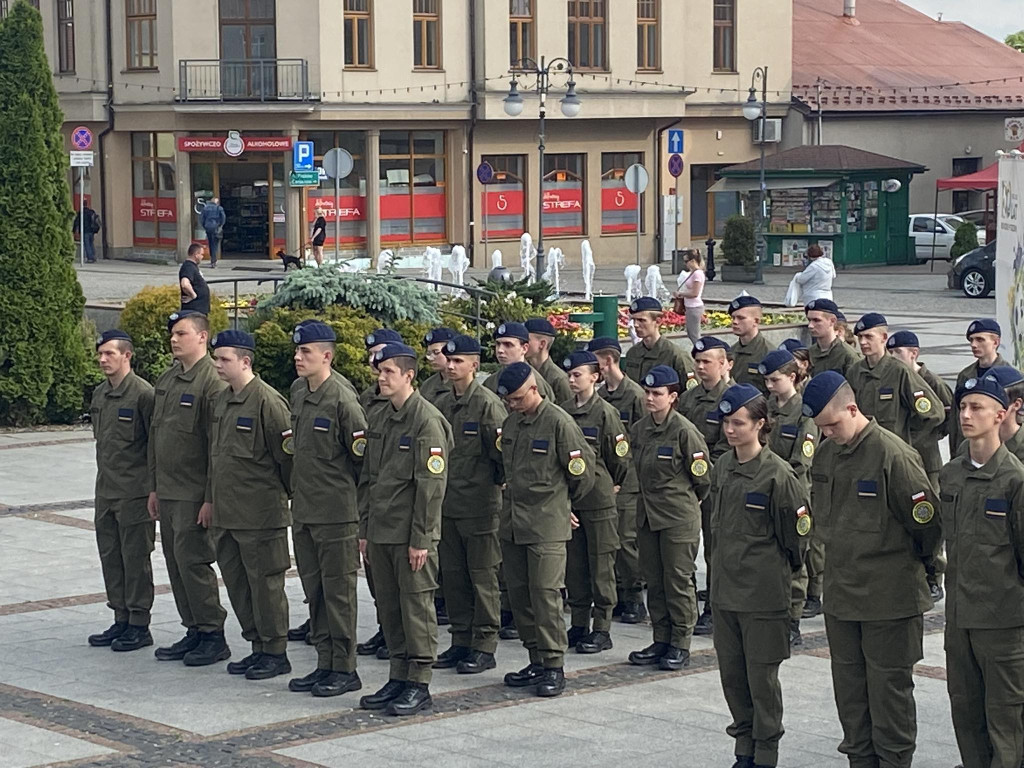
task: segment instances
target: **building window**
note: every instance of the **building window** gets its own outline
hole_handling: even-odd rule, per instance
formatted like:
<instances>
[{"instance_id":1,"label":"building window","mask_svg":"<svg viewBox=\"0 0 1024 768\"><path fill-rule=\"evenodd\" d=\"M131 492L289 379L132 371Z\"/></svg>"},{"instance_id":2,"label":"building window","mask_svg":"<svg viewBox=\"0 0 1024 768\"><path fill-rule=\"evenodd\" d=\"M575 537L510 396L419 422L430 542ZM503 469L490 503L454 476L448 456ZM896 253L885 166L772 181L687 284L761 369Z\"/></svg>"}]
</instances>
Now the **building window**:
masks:
<instances>
[{"instance_id":1,"label":"building window","mask_svg":"<svg viewBox=\"0 0 1024 768\"><path fill-rule=\"evenodd\" d=\"M583 235L585 231L585 176L586 154L546 154L544 159L543 194L543 219L542 224L544 237L571 236Z\"/></svg>"},{"instance_id":2,"label":"building window","mask_svg":"<svg viewBox=\"0 0 1024 768\"><path fill-rule=\"evenodd\" d=\"M73 0L57 0L57 28L58 50L58 72L63 74L75 72L75 36Z\"/></svg>"},{"instance_id":3,"label":"building window","mask_svg":"<svg viewBox=\"0 0 1024 768\"><path fill-rule=\"evenodd\" d=\"M127 69L132 70L157 68L157 50L156 21L157 17L156 0L127 0L126 8L127 30Z\"/></svg>"},{"instance_id":4,"label":"building window","mask_svg":"<svg viewBox=\"0 0 1024 768\"><path fill-rule=\"evenodd\" d=\"M980 158L974 157L965 157L961 158L953 158L952 163L952 176L960 176L976 172L980 169ZM969 190L954 190L952 193L952 213L958 213L971 210L972 192Z\"/></svg>"},{"instance_id":5,"label":"building window","mask_svg":"<svg viewBox=\"0 0 1024 768\"><path fill-rule=\"evenodd\" d=\"M709 192L708 190L720 177L719 172L726 165L690 165L690 235L693 240L704 239L710 236L720 238L724 236L724 225L729 216L740 212L739 194L734 192Z\"/></svg>"},{"instance_id":6,"label":"building window","mask_svg":"<svg viewBox=\"0 0 1024 768\"><path fill-rule=\"evenodd\" d=\"M447 212L446 206L445 145L445 131L406 132L402 131L381 131L379 176L380 194L381 240L388 244L431 243L445 243Z\"/></svg>"},{"instance_id":7,"label":"building window","mask_svg":"<svg viewBox=\"0 0 1024 768\"><path fill-rule=\"evenodd\" d=\"M414 68L423 68L436 69L441 67L440 40L440 0L413 0Z\"/></svg>"},{"instance_id":8,"label":"building window","mask_svg":"<svg viewBox=\"0 0 1024 768\"><path fill-rule=\"evenodd\" d=\"M176 171L175 166L175 142L173 133L132 133L133 205L133 232L135 245L165 248L174 248L177 244Z\"/></svg>"},{"instance_id":9,"label":"building window","mask_svg":"<svg viewBox=\"0 0 1024 768\"><path fill-rule=\"evenodd\" d=\"M606 0L568 0L568 58L577 69L606 70Z\"/></svg>"},{"instance_id":10,"label":"building window","mask_svg":"<svg viewBox=\"0 0 1024 768\"><path fill-rule=\"evenodd\" d=\"M372 0L344 0L344 63L347 68L371 68L373 64L372 9Z\"/></svg>"},{"instance_id":11,"label":"building window","mask_svg":"<svg viewBox=\"0 0 1024 768\"><path fill-rule=\"evenodd\" d=\"M630 165L643 163L643 153L638 152L602 153L601 200L601 234L637 233L637 196L627 189L625 183L625 171ZM641 194L641 222L643 218L643 198Z\"/></svg>"},{"instance_id":12,"label":"building window","mask_svg":"<svg viewBox=\"0 0 1024 768\"><path fill-rule=\"evenodd\" d=\"M307 232L311 229L318 216L323 216L326 221L326 248L333 248L335 243L335 228L340 234L338 246L342 250L365 249L367 235L366 214L365 132L360 131L339 131L335 132L313 132L303 135L302 139L314 141L315 166L322 166L322 158L331 148L339 147L347 150L353 156L353 170L346 178L339 180L339 203L337 213L334 206L335 194L335 180L327 178L322 180L319 188L307 189L306 210Z\"/></svg>"},{"instance_id":13,"label":"building window","mask_svg":"<svg viewBox=\"0 0 1024 768\"><path fill-rule=\"evenodd\" d=\"M490 164L494 171L494 176L491 183L483 187L484 202L483 207L487 214L485 238L490 239L519 239L525 230L524 215L526 203L526 155L483 155L482 160Z\"/></svg>"},{"instance_id":14,"label":"building window","mask_svg":"<svg viewBox=\"0 0 1024 768\"><path fill-rule=\"evenodd\" d=\"M660 70L660 38L659 15L659 0L637 0L637 69L641 71L655 71Z\"/></svg>"},{"instance_id":15,"label":"building window","mask_svg":"<svg viewBox=\"0 0 1024 768\"><path fill-rule=\"evenodd\" d=\"M714 0L714 12L713 67L715 71L735 72L735 0Z\"/></svg>"},{"instance_id":16,"label":"building window","mask_svg":"<svg viewBox=\"0 0 1024 768\"><path fill-rule=\"evenodd\" d=\"M534 59L534 9L536 0L510 0L510 68L518 68L523 59Z\"/></svg>"}]
</instances>

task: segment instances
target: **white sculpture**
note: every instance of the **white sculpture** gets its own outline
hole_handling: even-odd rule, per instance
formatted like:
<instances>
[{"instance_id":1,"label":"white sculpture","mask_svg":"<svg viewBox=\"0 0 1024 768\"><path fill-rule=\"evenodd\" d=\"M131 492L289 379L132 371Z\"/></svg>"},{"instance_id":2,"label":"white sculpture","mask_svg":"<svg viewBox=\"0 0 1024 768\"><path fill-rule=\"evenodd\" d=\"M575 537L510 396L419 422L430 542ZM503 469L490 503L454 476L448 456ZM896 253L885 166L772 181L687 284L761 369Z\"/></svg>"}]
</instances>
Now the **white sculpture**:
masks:
<instances>
[{"instance_id":1,"label":"white sculpture","mask_svg":"<svg viewBox=\"0 0 1024 768\"><path fill-rule=\"evenodd\" d=\"M565 262L565 258L561 249L555 247L549 249L547 256L547 264L542 278L553 286L553 295L557 297L560 293L560 271Z\"/></svg>"},{"instance_id":2,"label":"white sculpture","mask_svg":"<svg viewBox=\"0 0 1024 768\"><path fill-rule=\"evenodd\" d=\"M596 265L594 261L592 249L589 240L583 240L581 245L582 259L582 267L584 286L584 299L590 302L593 298L593 278L596 271Z\"/></svg>"},{"instance_id":3,"label":"white sculpture","mask_svg":"<svg viewBox=\"0 0 1024 768\"><path fill-rule=\"evenodd\" d=\"M624 274L626 281L626 301L629 303L643 295L642 285L639 279L641 270L639 265L633 264L625 267Z\"/></svg>"},{"instance_id":4,"label":"white sculpture","mask_svg":"<svg viewBox=\"0 0 1024 768\"><path fill-rule=\"evenodd\" d=\"M377 261L376 272L378 274L385 274L389 272L394 262L394 252L390 249L384 249L379 253Z\"/></svg>"},{"instance_id":5,"label":"white sculpture","mask_svg":"<svg viewBox=\"0 0 1024 768\"><path fill-rule=\"evenodd\" d=\"M491 255L491 269L497 268L503 266L503 255L501 250L495 249Z\"/></svg>"},{"instance_id":6,"label":"white sculpture","mask_svg":"<svg viewBox=\"0 0 1024 768\"><path fill-rule=\"evenodd\" d=\"M425 248L423 270L425 277L429 280L441 281L443 272L443 258L439 249L433 246ZM434 285L433 290L439 290L439 286Z\"/></svg>"},{"instance_id":7,"label":"white sculpture","mask_svg":"<svg viewBox=\"0 0 1024 768\"><path fill-rule=\"evenodd\" d=\"M529 285L534 283L536 278L536 270L534 264L535 259L537 255L537 250L533 243L530 233L522 233L520 244L520 264L523 271L523 275Z\"/></svg>"},{"instance_id":8,"label":"white sculpture","mask_svg":"<svg viewBox=\"0 0 1024 768\"><path fill-rule=\"evenodd\" d=\"M645 280L645 295L653 297L663 302L672 296L667 289L662 278L659 265L650 265L647 270Z\"/></svg>"},{"instance_id":9,"label":"white sculpture","mask_svg":"<svg viewBox=\"0 0 1024 768\"><path fill-rule=\"evenodd\" d=\"M470 263L463 246L455 244L452 248L448 269L452 276L452 282L460 286L464 285L464 277ZM452 289L453 293L463 294L463 292L456 289Z\"/></svg>"}]
</instances>

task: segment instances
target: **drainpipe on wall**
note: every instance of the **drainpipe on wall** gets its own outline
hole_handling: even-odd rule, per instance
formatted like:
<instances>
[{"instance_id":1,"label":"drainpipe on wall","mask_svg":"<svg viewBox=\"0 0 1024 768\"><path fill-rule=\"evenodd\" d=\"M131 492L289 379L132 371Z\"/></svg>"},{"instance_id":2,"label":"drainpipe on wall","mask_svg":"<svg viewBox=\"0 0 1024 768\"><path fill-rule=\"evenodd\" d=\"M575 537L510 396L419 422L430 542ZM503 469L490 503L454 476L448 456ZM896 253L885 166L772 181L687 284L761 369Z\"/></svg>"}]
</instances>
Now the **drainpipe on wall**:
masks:
<instances>
[{"instance_id":1,"label":"drainpipe on wall","mask_svg":"<svg viewBox=\"0 0 1024 768\"><path fill-rule=\"evenodd\" d=\"M656 203L655 212L655 243L656 249L655 253L656 259L654 263L661 263L662 247L664 235L662 217L662 203L661 203L664 166L661 153L663 135L665 131L681 123L683 118L680 117L658 129L655 136L654 155L656 161L655 186L656 194L654 195ZM675 248L679 250L679 243L675 243ZM678 178L675 184L679 184Z\"/></svg>"},{"instance_id":2,"label":"drainpipe on wall","mask_svg":"<svg viewBox=\"0 0 1024 768\"><path fill-rule=\"evenodd\" d=\"M112 258L110 250L108 234L108 225L110 218L107 211L106 178L106 166L104 146L106 136L113 131L114 126L113 87L113 74L111 0L106 0L104 7L105 19L106 59L106 86L107 96L105 108L107 115L107 126L98 134L99 170L100 183L101 229L101 244L104 259Z\"/></svg>"},{"instance_id":3,"label":"drainpipe on wall","mask_svg":"<svg viewBox=\"0 0 1024 768\"><path fill-rule=\"evenodd\" d=\"M469 235L466 247L469 263L475 265L475 235L476 231L475 220L475 165L474 136L478 113L477 71L476 60L477 49L476 42L477 35L476 24L476 0L470 0L468 21L469 31L469 55L470 89L469 94L471 111L467 142L468 159L467 164L468 216L468 229Z\"/></svg>"}]
</instances>

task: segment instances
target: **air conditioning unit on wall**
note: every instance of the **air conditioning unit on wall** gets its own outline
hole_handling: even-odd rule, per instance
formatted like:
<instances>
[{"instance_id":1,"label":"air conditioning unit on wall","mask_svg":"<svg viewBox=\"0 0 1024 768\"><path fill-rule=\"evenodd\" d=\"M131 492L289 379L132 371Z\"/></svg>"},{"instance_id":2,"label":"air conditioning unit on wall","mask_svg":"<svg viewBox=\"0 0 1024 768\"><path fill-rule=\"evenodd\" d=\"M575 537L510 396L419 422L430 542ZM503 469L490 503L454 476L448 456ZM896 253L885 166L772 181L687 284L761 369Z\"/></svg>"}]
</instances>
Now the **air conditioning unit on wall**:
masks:
<instances>
[{"instance_id":1,"label":"air conditioning unit on wall","mask_svg":"<svg viewBox=\"0 0 1024 768\"><path fill-rule=\"evenodd\" d=\"M752 140L754 144L767 143L777 143L781 142L782 136L782 118L769 118L762 121L759 119L752 122ZM764 126L764 137L762 137L762 123Z\"/></svg>"}]
</instances>

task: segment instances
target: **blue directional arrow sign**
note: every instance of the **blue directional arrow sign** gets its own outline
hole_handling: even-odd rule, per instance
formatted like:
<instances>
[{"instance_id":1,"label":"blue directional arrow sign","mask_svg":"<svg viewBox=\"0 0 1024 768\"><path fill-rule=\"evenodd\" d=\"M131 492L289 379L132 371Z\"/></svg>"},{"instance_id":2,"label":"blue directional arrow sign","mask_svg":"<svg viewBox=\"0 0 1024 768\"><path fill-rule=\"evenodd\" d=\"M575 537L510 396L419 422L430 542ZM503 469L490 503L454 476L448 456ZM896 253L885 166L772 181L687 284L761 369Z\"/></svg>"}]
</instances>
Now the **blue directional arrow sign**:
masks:
<instances>
[{"instance_id":1,"label":"blue directional arrow sign","mask_svg":"<svg viewBox=\"0 0 1024 768\"><path fill-rule=\"evenodd\" d=\"M684 131L681 129L670 129L668 132L668 149L670 154L682 154L684 151Z\"/></svg>"}]
</instances>

